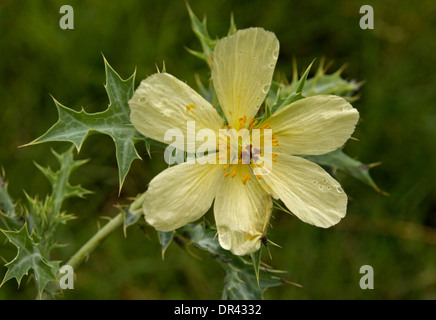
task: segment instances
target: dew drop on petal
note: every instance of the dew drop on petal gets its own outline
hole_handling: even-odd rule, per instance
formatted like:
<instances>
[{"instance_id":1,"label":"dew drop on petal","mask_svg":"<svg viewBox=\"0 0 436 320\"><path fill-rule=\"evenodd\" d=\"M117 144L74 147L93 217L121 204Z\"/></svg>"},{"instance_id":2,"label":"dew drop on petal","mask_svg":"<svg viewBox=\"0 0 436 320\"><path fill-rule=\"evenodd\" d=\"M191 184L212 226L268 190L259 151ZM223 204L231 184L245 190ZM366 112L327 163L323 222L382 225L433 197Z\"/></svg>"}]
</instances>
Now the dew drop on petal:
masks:
<instances>
[{"instance_id":1,"label":"dew drop on petal","mask_svg":"<svg viewBox=\"0 0 436 320\"><path fill-rule=\"evenodd\" d=\"M262 91L264 94L267 94L269 90L270 85L268 84L267 84L263 86Z\"/></svg>"},{"instance_id":2,"label":"dew drop on petal","mask_svg":"<svg viewBox=\"0 0 436 320\"><path fill-rule=\"evenodd\" d=\"M273 52L273 58L277 60L278 59L279 51L280 50L277 50Z\"/></svg>"},{"instance_id":3,"label":"dew drop on petal","mask_svg":"<svg viewBox=\"0 0 436 320\"><path fill-rule=\"evenodd\" d=\"M343 193L343 189L342 188L338 186L337 188L336 186L336 191L339 193Z\"/></svg>"}]
</instances>

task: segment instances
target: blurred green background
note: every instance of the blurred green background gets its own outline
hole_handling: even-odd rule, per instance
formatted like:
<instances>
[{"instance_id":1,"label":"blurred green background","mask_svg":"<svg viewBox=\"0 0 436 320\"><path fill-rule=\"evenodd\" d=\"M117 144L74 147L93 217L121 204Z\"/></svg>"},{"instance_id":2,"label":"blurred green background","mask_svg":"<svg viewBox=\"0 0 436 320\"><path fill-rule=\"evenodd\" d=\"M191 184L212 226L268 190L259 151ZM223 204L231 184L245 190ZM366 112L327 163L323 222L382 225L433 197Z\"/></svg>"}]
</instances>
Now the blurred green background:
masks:
<instances>
[{"instance_id":1,"label":"blurred green background","mask_svg":"<svg viewBox=\"0 0 436 320\"><path fill-rule=\"evenodd\" d=\"M314 58L333 60L332 71L347 63L344 78L365 81L358 101L352 104L360 111L361 121L354 135L359 141L349 141L345 149L348 154L365 163L382 161L382 165L370 171L380 188L388 192L390 196L383 196L352 178L346 177L340 181L350 198L348 214L337 226L327 230L317 229L281 212L275 212L268 237L283 248L271 248L272 260L264 256L265 261L276 268L288 271L285 279L302 284L303 288L287 285L271 289L264 294L267 299L436 299L436 93L436 4L431 0L413 1L218 1L191 1L190 5L197 16L207 15L211 36L223 36L227 31L232 11L238 28L259 26L276 33L281 45L277 71L290 77L293 56L302 71ZM114 1L1 0L0 6L0 167L4 168L12 196L17 200L25 198L23 192L42 197L50 190L49 184L33 164L54 165L51 148L61 152L70 147L66 142L17 148L44 133L58 118L50 94L63 104L78 110L83 106L87 112L104 110L108 103L103 84L105 79L102 53L123 78L128 78L137 67L137 82L156 71L155 65L165 61L167 71L195 87L194 74L199 73L205 80L209 76L206 64L189 54L184 48L201 49L191 30L185 2L180 0ZM224 272L206 255L191 247L197 258L175 244L170 245L163 262L156 232L135 226L129 229L127 239L120 230L103 243L76 272L75 290L64 291L63 299L220 299ZM59 230L60 241L69 245L54 252L53 259L65 261L106 221L101 217L117 215L116 204L128 202L128 198L144 191L151 178L164 169L162 149L152 149L153 160L147 158L145 148L137 146L145 161L135 161L119 198L117 172L113 144L108 136L94 135L87 140L78 158L92 160L77 171L72 181L96 192L85 199L67 201L65 208L78 218ZM0 299L33 299L36 293L33 283L24 278L18 290L16 281L8 281L0 290ZM361 30L359 8L365 4L373 5L375 15L375 30ZM361 290L359 285L361 265L370 265L375 269L374 290ZM74 30L61 30L59 8L67 3L74 8ZM17 250L0 235L0 256L9 261L15 256ZM0 279L7 269L0 266Z\"/></svg>"}]
</instances>

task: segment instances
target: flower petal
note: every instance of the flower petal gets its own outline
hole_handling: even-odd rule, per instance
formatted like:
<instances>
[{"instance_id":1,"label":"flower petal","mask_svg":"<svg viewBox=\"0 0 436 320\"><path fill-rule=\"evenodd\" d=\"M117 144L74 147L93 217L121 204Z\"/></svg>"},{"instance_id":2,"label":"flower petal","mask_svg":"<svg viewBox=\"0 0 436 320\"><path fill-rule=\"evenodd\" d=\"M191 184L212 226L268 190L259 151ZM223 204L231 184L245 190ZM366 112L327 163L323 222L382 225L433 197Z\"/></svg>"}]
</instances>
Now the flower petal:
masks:
<instances>
[{"instance_id":1,"label":"flower petal","mask_svg":"<svg viewBox=\"0 0 436 320\"><path fill-rule=\"evenodd\" d=\"M203 216L211 206L217 190L223 178L222 170L222 166L218 165L202 164L190 164L184 163L166 169L154 178L153 178L145 195L143 206L144 213L146 221L160 231L169 231L174 230L188 223L196 220Z\"/></svg>"},{"instance_id":2,"label":"flower petal","mask_svg":"<svg viewBox=\"0 0 436 320\"><path fill-rule=\"evenodd\" d=\"M268 189L272 190L274 198L280 198L289 210L300 219L305 222L320 227L326 228L336 224L346 215L347 197L339 183L334 179L322 168L316 164L300 157L280 153L277 157L277 161L273 165L270 173L262 176L260 183L262 186L267 184Z\"/></svg>"},{"instance_id":3,"label":"flower petal","mask_svg":"<svg viewBox=\"0 0 436 320\"><path fill-rule=\"evenodd\" d=\"M270 86L279 51L279 43L274 33L266 31L261 28L248 28L250 29L240 30L233 35L222 39L217 44L213 53L212 77L214 86L216 92L223 111L229 124L236 128L238 125L238 119L246 115L248 119L254 117L267 94Z\"/></svg>"},{"instance_id":4,"label":"flower petal","mask_svg":"<svg viewBox=\"0 0 436 320\"><path fill-rule=\"evenodd\" d=\"M186 138L187 134L187 121L195 121L195 130L208 129L216 131L223 127L224 122L216 110L212 105L185 83L167 73L157 73L143 80L135 92L129 103L131 110L131 121L137 130L145 136L158 141L168 144L164 139L165 133L170 129L180 129Z\"/></svg>"},{"instance_id":5,"label":"flower petal","mask_svg":"<svg viewBox=\"0 0 436 320\"><path fill-rule=\"evenodd\" d=\"M302 99L283 107L275 113L267 120L273 130L272 132L277 138L280 151L293 155L318 155L327 153L335 150L340 147L348 140L355 129L359 116L358 111L354 108L344 99L340 97L331 95L320 95Z\"/></svg>"},{"instance_id":6,"label":"flower petal","mask_svg":"<svg viewBox=\"0 0 436 320\"><path fill-rule=\"evenodd\" d=\"M220 245L225 249L230 250L236 255L245 255L256 251L260 248L262 236L265 234L272 210L272 200L270 195L264 191L255 178L249 181L244 185L241 180L241 174L239 173L233 178L225 178L219 189L215 200L214 209L215 220L218 231Z\"/></svg>"}]
</instances>

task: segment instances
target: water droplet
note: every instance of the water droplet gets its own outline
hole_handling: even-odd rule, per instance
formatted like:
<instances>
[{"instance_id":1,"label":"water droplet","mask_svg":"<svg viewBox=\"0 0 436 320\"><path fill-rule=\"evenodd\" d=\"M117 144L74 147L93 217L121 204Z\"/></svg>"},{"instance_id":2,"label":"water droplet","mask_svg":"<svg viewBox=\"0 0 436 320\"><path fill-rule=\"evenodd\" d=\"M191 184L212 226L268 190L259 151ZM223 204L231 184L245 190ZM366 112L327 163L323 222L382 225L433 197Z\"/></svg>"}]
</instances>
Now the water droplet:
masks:
<instances>
[{"instance_id":1,"label":"water droplet","mask_svg":"<svg viewBox=\"0 0 436 320\"><path fill-rule=\"evenodd\" d=\"M343 189L340 187L336 187L336 191L339 193L343 193Z\"/></svg>"},{"instance_id":2,"label":"water droplet","mask_svg":"<svg viewBox=\"0 0 436 320\"><path fill-rule=\"evenodd\" d=\"M273 57L274 59L278 59L279 51L280 50L277 50L273 52Z\"/></svg>"},{"instance_id":3,"label":"water droplet","mask_svg":"<svg viewBox=\"0 0 436 320\"><path fill-rule=\"evenodd\" d=\"M139 102L144 103L148 100L144 97L143 97L139 99Z\"/></svg>"},{"instance_id":4,"label":"water droplet","mask_svg":"<svg viewBox=\"0 0 436 320\"><path fill-rule=\"evenodd\" d=\"M275 65L274 63L270 63L268 66L269 68L274 69Z\"/></svg>"},{"instance_id":5,"label":"water droplet","mask_svg":"<svg viewBox=\"0 0 436 320\"><path fill-rule=\"evenodd\" d=\"M264 94L267 94L269 90L270 85L268 84L267 84L263 86L262 91Z\"/></svg>"}]
</instances>

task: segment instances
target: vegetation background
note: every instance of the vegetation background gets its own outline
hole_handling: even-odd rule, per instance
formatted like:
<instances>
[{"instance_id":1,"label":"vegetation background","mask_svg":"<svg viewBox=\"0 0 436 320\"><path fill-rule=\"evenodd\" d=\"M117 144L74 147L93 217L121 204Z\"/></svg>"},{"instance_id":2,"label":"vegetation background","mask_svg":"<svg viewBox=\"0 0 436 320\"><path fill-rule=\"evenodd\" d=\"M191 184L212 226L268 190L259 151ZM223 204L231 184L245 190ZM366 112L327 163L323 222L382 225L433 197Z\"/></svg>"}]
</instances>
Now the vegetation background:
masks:
<instances>
[{"instance_id":1,"label":"vegetation background","mask_svg":"<svg viewBox=\"0 0 436 320\"><path fill-rule=\"evenodd\" d=\"M232 12L238 28L259 26L276 33L281 46L277 72L291 77L292 57L296 58L301 72L314 58L333 60L332 72L347 63L344 77L366 82L360 91L360 99L352 104L360 111L361 121L354 135L359 141L348 141L345 152L366 164L381 161L382 165L370 171L380 188L388 192L390 196L383 196L352 178L345 177L340 181L350 198L348 214L337 226L327 230L315 228L281 212L275 212L268 237L283 248L271 247L272 261L266 254L263 261L287 272L285 279L301 284L303 288L287 285L271 289L264 294L266 299L436 299L436 90L436 4L433 0L409 1L284 1L199 1L191 0L190 5L197 16L207 15L210 34L218 37L226 34ZM55 165L50 148L62 152L71 146L65 142L18 148L39 136L57 121L57 112L50 94L66 106L93 112L106 109L108 102L103 85L105 77L102 53L124 79L137 69L137 82L151 74L165 61L167 71L195 87L194 74L198 72L204 80L209 76L206 64L189 54L184 48L201 49L191 30L185 2L180 0L114 1L1 0L0 9L0 167L4 168L13 199L24 199L23 191L43 198L51 186L33 164ZM129 228L127 239L120 230L103 243L76 272L75 290L64 291L63 299L220 299L224 273L214 261L194 248L190 248L192 255L173 243L168 249L163 262L156 233L148 226ZM85 199L68 201L64 208L78 217L59 231L59 240L68 245L57 250L53 258L65 262L105 221L103 217L117 214L116 204L128 202L128 198L146 190L147 183L165 167L162 149L152 149L152 160L147 157L145 148L137 146L145 161L135 161L118 198L118 178L113 144L108 136L94 135L88 139L77 158L92 160L76 171L72 181L96 192ZM19 290L15 281L9 281L0 290L0 299L33 299L36 294L35 287L24 278ZM373 5L375 15L375 30L361 30L359 8L365 4ZM361 265L371 265L375 271L374 290L361 290L359 285ZM74 30L61 30L59 8L67 3L74 8ZM17 250L0 235L0 256L9 261L15 256ZM6 268L1 266L0 279L4 276Z\"/></svg>"}]
</instances>

